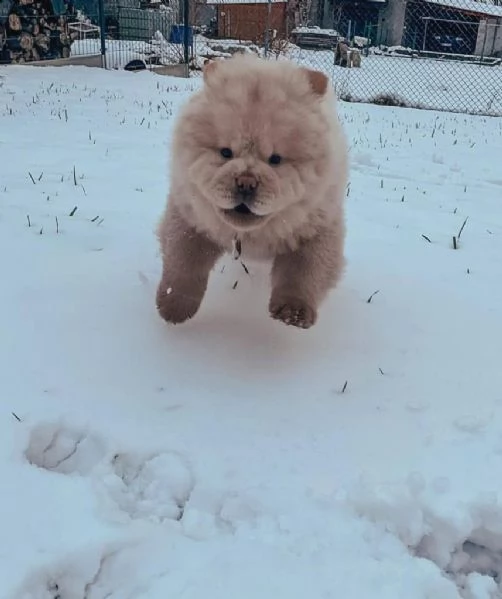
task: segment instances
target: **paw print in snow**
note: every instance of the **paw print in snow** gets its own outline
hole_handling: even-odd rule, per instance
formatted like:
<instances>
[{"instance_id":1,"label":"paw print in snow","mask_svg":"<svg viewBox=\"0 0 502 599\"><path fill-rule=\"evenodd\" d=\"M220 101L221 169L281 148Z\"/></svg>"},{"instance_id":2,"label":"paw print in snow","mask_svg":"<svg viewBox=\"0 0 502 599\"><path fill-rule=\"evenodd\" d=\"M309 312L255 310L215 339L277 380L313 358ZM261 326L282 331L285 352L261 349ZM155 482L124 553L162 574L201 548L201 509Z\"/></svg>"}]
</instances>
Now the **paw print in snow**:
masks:
<instances>
[{"instance_id":1,"label":"paw print in snow","mask_svg":"<svg viewBox=\"0 0 502 599\"><path fill-rule=\"evenodd\" d=\"M112 498L124 512L134 519L147 519L156 521L171 520L182 520L185 506L189 499L194 485L193 476L189 466L177 453L162 453L150 457L142 458L129 454L119 454L114 457L112 463L113 474L107 477L105 483Z\"/></svg>"},{"instance_id":2,"label":"paw print in snow","mask_svg":"<svg viewBox=\"0 0 502 599\"><path fill-rule=\"evenodd\" d=\"M29 463L40 468L64 474L78 473L82 475L87 474L103 458L104 450L102 442L96 437L76 428L66 427L60 424L52 423L45 423L37 426L32 430L25 456Z\"/></svg>"}]
</instances>

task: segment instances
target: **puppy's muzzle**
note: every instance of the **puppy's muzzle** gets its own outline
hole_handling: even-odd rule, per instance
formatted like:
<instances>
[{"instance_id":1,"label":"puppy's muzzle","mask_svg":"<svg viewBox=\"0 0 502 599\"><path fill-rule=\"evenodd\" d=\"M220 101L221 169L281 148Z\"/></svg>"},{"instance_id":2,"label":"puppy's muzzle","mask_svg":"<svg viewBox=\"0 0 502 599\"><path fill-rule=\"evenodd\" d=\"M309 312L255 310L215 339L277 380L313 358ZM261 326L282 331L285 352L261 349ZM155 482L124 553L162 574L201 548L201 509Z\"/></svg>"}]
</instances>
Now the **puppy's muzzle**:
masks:
<instances>
[{"instance_id":1,"label":"puppy's muzzle","mask_svg":"<svg viewBox=\"0 0 502 599\"><path fill-rule=\"evenodd\" d=\"M235 210L243 205L241 209L243 213L247 204L255 199L259 183L257 179L253 174L246 173L237 177L235 181L235 198L239 203Z\"/></svg>"}]
</instances>

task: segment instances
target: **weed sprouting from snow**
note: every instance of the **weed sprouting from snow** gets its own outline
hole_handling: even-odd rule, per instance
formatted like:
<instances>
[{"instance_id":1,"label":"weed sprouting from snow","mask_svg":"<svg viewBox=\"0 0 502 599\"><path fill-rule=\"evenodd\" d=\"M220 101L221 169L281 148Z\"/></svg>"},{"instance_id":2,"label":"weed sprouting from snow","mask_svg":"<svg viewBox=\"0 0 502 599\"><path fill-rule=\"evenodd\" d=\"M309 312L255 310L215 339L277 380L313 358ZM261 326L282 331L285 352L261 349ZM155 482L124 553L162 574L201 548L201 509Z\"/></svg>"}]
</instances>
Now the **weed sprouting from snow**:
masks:
<instances>
[{"instance_id":1,"label":"weed sprouting from snow","mask_svg":"<svg viewBox=\"0 0 502 599\"><path fill-rule=\"evenodd\" d=\"M466 217L461 227L457 236L457 237L459 240L464 229L469 217Z\"/></svg>"},{"instance_id":2,"label":"weed sprouting from snow","mask_svg":"<svg viewBox=\"0 0 502 599\"><path fill-rule=\"evenodd\" d=\"M460 238L463 231L468 220L468 217L466 217L457 235L452 237L452 246L454 250L457 250L459 245Z\"/></svg>"},{"instance_id":3,"label":"weed sprouting from snow","mask_svg":"<svg viewBox=\"0 0 502 599\"><path fill-rule=\"evenodd\" d=\"M367 298L366 303L370 304L375 296L381 291L377 290L376 290Z\"/></svg>"}]
</instances>

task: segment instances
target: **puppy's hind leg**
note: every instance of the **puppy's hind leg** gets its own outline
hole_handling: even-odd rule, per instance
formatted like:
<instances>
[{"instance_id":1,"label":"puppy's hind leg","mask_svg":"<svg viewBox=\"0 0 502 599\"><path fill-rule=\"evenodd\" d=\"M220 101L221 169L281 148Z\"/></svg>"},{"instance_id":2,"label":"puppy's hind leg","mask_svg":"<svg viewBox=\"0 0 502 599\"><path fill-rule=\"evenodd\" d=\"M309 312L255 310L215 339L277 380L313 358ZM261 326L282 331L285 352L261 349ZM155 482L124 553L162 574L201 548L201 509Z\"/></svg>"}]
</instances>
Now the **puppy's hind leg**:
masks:
<instances>
[{"instance_id":1,"label":"puppy's hind leg","mask_svg":"<svg viewBox=\"0 0 502 599\"><path fill-rule=\"evenodd\" d=\"M206 291L209 275L219 257L223 254L223 250L207 237L194 229L182 217L176 208L169 205L159 227L158 234L162 250L163 268L162 276L157 290L156 301L157 308L162 318L168 323L179 324L193 317L198 311Z\"/></svg>"},{"instance_id":2,"label":"puppy's hind leg","mask_svg":"<svg viewBox=\"0 0 502 599\"><path fill-rule=\"evenodd\" d=\"M342 274L345 262L343 252L345 230L343 223L339 222L320 231L314 238L304 241L297 250L278 255L275 259L272 270L272 291L269 307L270 315L275 319L290 325L306 329L316 324L318 308L330 289L334 287Z\"/></svg>"}]
</instances>

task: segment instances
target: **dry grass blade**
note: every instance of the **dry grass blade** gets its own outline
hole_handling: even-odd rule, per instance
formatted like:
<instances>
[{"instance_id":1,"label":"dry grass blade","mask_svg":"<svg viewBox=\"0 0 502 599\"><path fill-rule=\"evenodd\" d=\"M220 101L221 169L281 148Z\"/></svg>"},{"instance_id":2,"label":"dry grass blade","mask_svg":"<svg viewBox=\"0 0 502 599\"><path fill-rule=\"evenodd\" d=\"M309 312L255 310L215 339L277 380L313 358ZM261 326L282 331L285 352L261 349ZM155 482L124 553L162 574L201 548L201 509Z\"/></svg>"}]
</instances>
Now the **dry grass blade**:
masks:
<instances>
[{"instance_id":1,"label":"dry grass blade","mask_svg":"<svg viewBox=\"0 0 502 599\"><path fill-rule=\"evenodd\" d=\"M372 301L373 297L379 293L379 290L377 290L371 294L367 300L368 305Z\"/></svg>"},{"instance_id":2,"label":"dry grass blade","mask_svg":"<svg viewBox=\"0 0 502 599\"><path fill-rule=\"evenodd\" d=\"M469 217L466 217L461 227L457 236L458 241L459 240L467 222Z\"/></svg>"}]
</instances>

